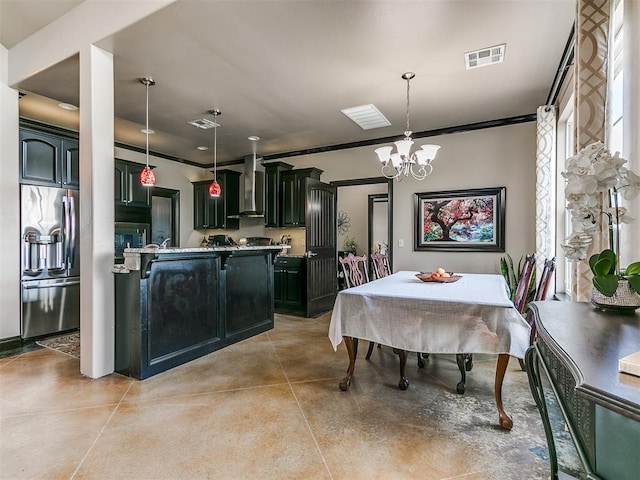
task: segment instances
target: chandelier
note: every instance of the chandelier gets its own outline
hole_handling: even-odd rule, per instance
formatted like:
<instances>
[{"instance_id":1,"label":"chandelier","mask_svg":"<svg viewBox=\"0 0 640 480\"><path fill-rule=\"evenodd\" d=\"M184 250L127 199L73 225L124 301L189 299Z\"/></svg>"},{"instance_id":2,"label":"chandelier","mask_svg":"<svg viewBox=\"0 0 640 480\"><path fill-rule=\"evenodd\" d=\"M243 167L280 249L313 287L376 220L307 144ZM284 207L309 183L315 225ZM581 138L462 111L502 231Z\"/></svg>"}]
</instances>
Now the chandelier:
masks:
<instances>
[{"instance_id":1,"label":"chandelier","mask_svg":"<svg viewBox=\"0 0 640 480\"><path fill-rule=\"evenodd\" d=\"M221 111L217 109L214 109L207 112L214 115L214 147L213 151L214 163L214 171L213 169L214 178L213 182L209 186L208 190L211 197L220 197L221 193L221 187L217 180L217 127L219 126L217 122L217 116L221 115Z\"/></svg>"},{"instance_id":2,"label":"chandelier","mask_svg":"<svg viewBox=\"0 0 640 480\"><path fill-rule=\"evenodd\" d=\"M149 125L149 87L155 85L156 82L150 77L143 77L138 80L146 87L146 124L144 132L146 135L146 165L140 174L140 181L143 186L151 187L155 185L156 181L155 175L149 165L149 136L150 132Z\"/></svg>"},{"instance_id":3,"label":"chandelier","mask_svg":"<svg viewBox=\"0 0 640 480\"><path fill-rule=\"evenodd\" d=\"M421 146L421 150L410 153L411 147L414 143L411 137L412 132L409 125L410 109L410 80L416 76L413 72L406 72L400 77L407 81L407 106L405 139L394 142L397 151L392 154L393 146L386 146L380 147L375 150L379 160L382 164L382 173L386 178L401 181L403 177L408 177L409 175L418 180L424 180L433 170L432 163L440 147L439 145L427 144Z\"/></svg>"}]
</instances>

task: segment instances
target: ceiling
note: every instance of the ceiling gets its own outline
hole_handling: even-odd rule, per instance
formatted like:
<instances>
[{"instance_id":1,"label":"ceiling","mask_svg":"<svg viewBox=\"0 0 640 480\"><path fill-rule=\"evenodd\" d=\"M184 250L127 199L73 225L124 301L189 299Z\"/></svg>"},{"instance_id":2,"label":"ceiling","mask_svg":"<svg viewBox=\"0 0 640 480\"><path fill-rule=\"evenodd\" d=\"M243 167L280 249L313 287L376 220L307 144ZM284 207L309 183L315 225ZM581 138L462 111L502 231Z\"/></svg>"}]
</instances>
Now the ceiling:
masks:
<instances>
[{"instance_id":1,"label":"ceiling","mask_svg":"<svg viewBox=\"0 0 640 480\"><path fill-rule=\"evenodd\" d=\"M406 121L406 82L400 76L410 70L417 75L411 82L411 130L419 132L530 114L546 101L574 20L575 0L531 0L333 1L247 0L243 1L179 0L141 21L100 41L97 45L114 54L115 86L115 141L144 148L145 88L137 79L150 75L158 83L150 89L150 127L157 133L150 136L150 150L198 164L210 165L213 160L212 148L204 152L195 147L213 145L213 130L201 130L186 123L190 120L213 117L205 112L219 108L218 162L238 160L253 150L248 135L258 135L257 150L260 155L274 155L402 135ZM58 101L78 105L78 57L72 57L14 86L28 94L20 100L20 116L77 130L78 113L59 109ZM0 42L9 48L82 2L77 0L0 0ZM341 113L342 109L372 103L392 122L390 126L364 131ZM506 43L505 62L466 71L464 53Z\"/></svg>"}]
</instances>

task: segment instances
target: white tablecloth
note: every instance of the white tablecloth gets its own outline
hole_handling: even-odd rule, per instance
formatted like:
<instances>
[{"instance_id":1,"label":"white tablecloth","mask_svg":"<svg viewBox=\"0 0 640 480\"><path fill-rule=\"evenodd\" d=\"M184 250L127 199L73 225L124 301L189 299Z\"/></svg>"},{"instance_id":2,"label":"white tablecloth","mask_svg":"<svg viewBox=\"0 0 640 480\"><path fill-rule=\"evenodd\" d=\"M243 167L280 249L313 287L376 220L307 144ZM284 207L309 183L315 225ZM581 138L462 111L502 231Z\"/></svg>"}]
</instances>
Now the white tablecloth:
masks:
<instances>
[{"instance_id":1,"label":"white tablecloth","mask_svg":"<svg viewBox=\"0 0 640 480\"><path fill-rule=\"evenodd\" d=\"M506 283L502 275L482 274L463 274L461 279L452 283L429 283L420 281L413 272L402 271L360 286L341 291L337 296L329 329L329 336L335 351L345 335L409 351L436 353L507 353L521 359L529 345L530 327L513 305L508 296Z\"/></svg>"}]
</instances>

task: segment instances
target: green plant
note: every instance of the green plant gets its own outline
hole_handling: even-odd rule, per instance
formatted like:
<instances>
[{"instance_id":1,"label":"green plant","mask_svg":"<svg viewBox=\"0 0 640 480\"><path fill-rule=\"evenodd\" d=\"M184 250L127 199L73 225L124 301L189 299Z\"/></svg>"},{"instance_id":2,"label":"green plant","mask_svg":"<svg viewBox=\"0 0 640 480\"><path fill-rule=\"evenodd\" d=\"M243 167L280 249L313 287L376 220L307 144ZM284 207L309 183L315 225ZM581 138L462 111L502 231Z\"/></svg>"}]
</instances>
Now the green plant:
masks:
<instances>
[{"instance_id":1,"label":"green plant","mask_svg":"<svg viewBox=\"0 0 640 480\"><path fill-rule=\"evenodd\" d=\"M514 301L515 296L518 284L522 275L523 266L525 258L524 256L521 257L516 268L510 255L508 253L505 257L501 257L500 262L500 266L501 272L507 283L509 289L511 301ZM536 291L536 271L534 270L528 287L526 303L533 301Z\"/></svg>"},{"instance_id":2,"label":"green plant","mask_svg":"<svg viewBox=\"0 0 640 480\"><path fill-rule=\"evenodd\" d=\"M355 237L351 237L347 236L344 241L344 247L346 251L351 251L355 252L357 249L358 243Z\"/></svg>"},{"instance_id":3,"label":"green plant","mask_svg":"<svg viewBox=\"0 0 640 480\"><path fill-rule=\"evenodd\" d=\"M610 249L606 249L598 254L592 255L589 259L589 265L593 275L593 284L596 289L605 296L610 297L616 292L620 279L624 278L628 280L631 287L634 291L640 293L640 262L634 262L627 267L623 275L618 275L616 270L617 264L617 257L614 251Z\"/></svg>"}]
</instances>

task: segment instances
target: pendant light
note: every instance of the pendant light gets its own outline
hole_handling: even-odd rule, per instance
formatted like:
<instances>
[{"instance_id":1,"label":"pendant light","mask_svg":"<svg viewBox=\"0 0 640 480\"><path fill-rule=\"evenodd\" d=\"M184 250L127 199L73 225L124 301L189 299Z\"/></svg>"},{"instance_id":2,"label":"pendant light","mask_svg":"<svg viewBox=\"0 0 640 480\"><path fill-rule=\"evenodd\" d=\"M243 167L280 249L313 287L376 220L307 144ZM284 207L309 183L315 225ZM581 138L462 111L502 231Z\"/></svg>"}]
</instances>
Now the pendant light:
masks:
<instances>
[{"instance_id":1,"label":"pendant light","mask_svg":"<svg viewBox=\"0 0 640 480\"><path fill-rule=\"evenodd\" d=\"M220 197L221 193L221 187L217 180L217 127L219 126L217 122L217 116L221 115L221 111L217 109L214 109L207 112L214 115L214 146L213 150L214 164L214 171L213 169L214 178L213 182L209 186L208 190L211 197Z\"/></svg>"},{"instance_id":2,"label":"pendant light","mask_svg":"<svg viewBox=\"0 0 640 480\"><path fill-rule=\"evenodd\" d=\"M146 87L146 125L144 131L146 135L146 165L140 175L140 179L142 186L151 187L155 185L156 181L155 175L149 165L149 135L150 131L149 126L149 87L155 85L155 81L150 77L143 77L138 80Z\"/></svg>"}]
</instances>

